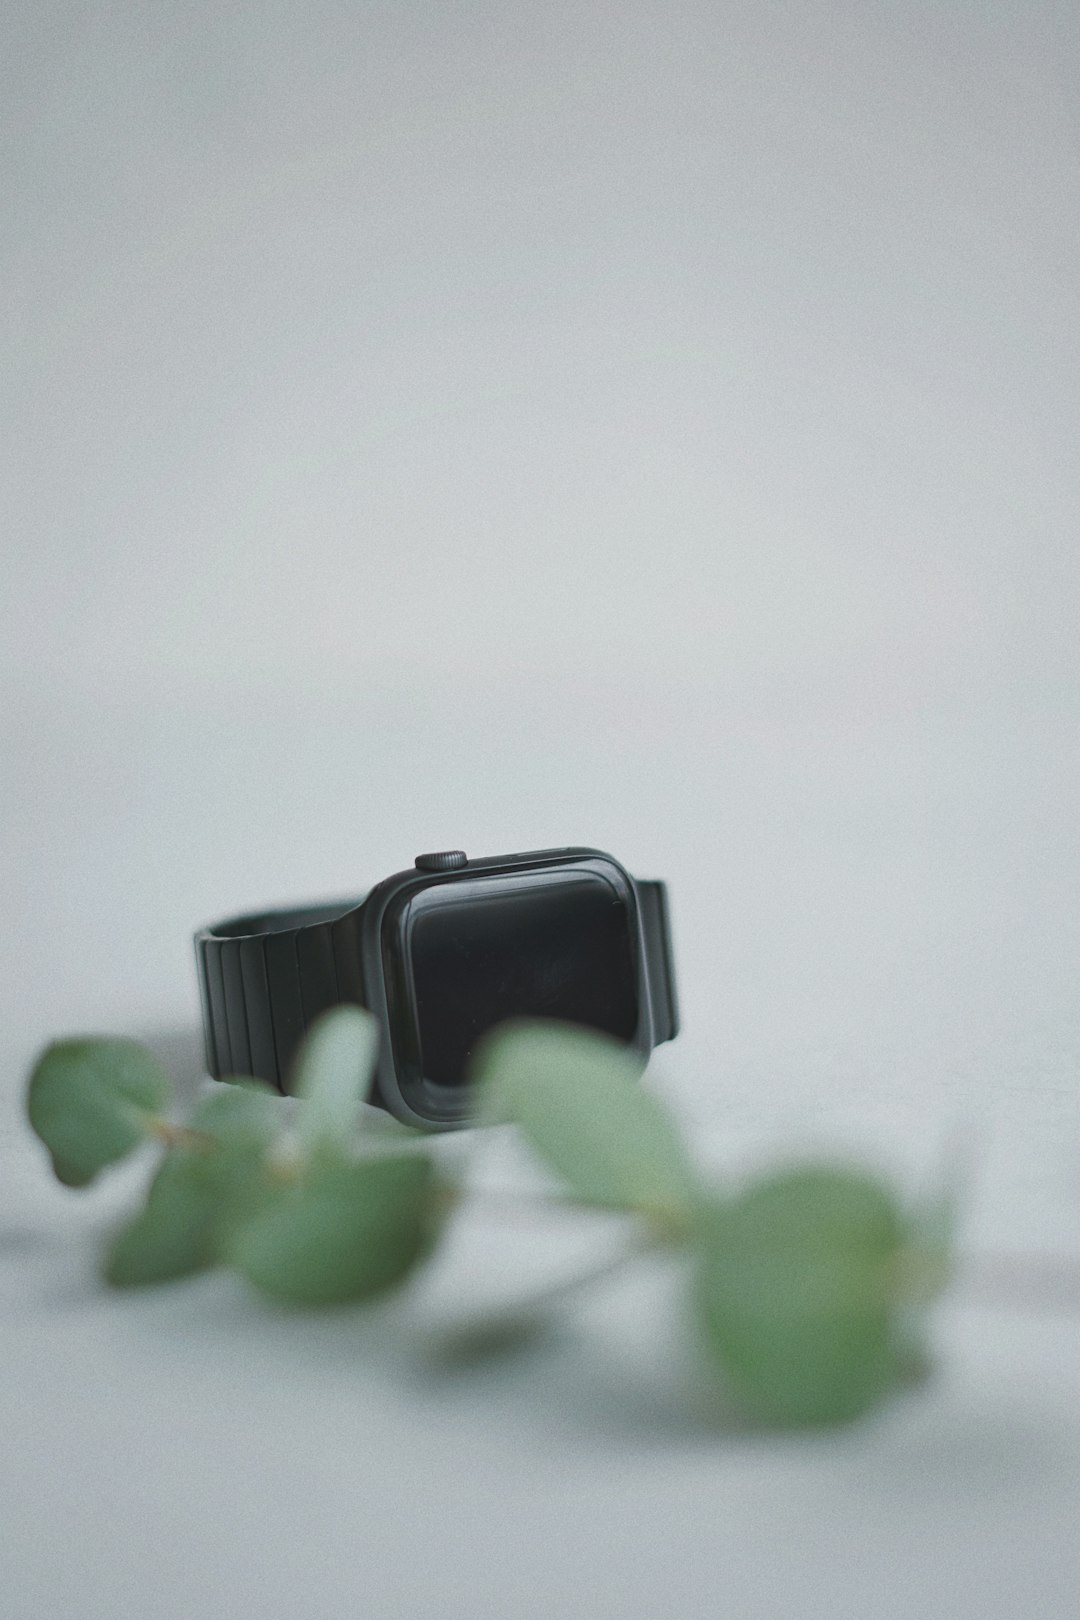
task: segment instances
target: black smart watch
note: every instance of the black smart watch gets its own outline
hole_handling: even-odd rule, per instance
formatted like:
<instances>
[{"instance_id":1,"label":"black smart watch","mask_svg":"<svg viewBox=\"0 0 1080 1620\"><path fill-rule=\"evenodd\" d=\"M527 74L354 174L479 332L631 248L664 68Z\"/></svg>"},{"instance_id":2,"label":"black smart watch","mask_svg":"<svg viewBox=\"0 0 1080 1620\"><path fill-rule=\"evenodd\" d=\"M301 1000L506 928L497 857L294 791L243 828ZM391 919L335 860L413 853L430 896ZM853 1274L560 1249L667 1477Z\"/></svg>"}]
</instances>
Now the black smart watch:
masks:
<instances>
[{"instance_id":1,"label":"black smart watch","mask_svg":"<svg viewBox=\"0 0 1080 1620\"><path fill-rule=\"evenodd\" d=\"M389 876L361 898L238 917L198 932L196 942L208 1070L216 1077L254 1075L285 1091L294 1052L311 1022L325 1009L342 1002L363 1005L377 1017L382 1032L371 1100L408 1123L439 1130L468 1122L466 1074L470 1053L483 1032L510 1017L551 1017L603 1030L644 1054L679 1031L666 890L663 882L635 880L610 854L584 846L469 859L461 850L419 855L411 869Z\"/></svg>"}]
</instances>

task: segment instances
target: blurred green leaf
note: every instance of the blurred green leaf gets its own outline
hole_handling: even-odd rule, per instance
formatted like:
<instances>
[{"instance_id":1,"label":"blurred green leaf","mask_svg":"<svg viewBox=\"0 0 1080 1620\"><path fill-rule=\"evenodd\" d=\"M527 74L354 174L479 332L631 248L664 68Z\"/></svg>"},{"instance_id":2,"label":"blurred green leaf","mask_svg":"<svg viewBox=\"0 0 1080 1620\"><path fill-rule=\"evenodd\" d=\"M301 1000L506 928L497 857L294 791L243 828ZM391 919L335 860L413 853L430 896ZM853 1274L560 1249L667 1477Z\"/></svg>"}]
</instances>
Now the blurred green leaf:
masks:
<instances>
[{"instance_id":1,"label":"blurred green leaf","mask_svg":"<svg viewBox=\"0 0 1080 1620\"><path fill-rule=\"evenodd\" d=\"M145 1206L134 1219L114 1235L106 1251L102 1272L113 1286L144 1286L178 1278L219 1264L229 1233L275 1194L275 1185L266 1167L266 1149L271 1139L248 1108L231 1103L225 1108L200 1109L195 1117L228 1112L231 1116L224 1134L202 1146L183 1145L172 1148L163 1160L149 1188Z\"/></svg>"},{"instance_id":2,"label":"blurred green leaf","mask_svg":"<svg viewBox=\"0 0 1080 1620\"><path fill-rule=\"evenodd\" d=\"M697 1237L696 1298L706 1345L747 1409L768 1422L797 1425L839 1422L859 1416L895 1385L911 1347L899 1332L896 1311L897 1262L906 1236L895 1199L878 1180L850 1169L795 1167L764 1177L732 1201L716 1203L702 1219Z\"/></svg>"},{"instance_id":3,"label":"blurred green leaf","mask_svg":"<svg viewBox=\"0 0 1080 1620\"><path fill-rule=\"evenodd\" d=\"M303 1101L298 1117L298 1135L305 1156L334 1155L343 1156L347 1151L357 1124L361 1102L367 1097L378 1047L378 1024L373 1015L358 1006L344 1005L328 1010L312 1025L299 1051L293 1072L291 1089Z\"/></svg>"},{"instance_id":4,"label":"blurred green leaf","mask_svg":"<svg viewBox=\"0 0 1080 1620\"><path fill-rule=\"evenodd\" d=\"M431 1157L425 1153L386 1154L349 1163L324 1162L292 1186L283 1189L257 1214L232 1234L227 1247L229 1262L262 1292L279 1299L309 1306L368 1299L398 1285L432 1248L438 1225L437 1185Z\"/></svg>"},{"instance_id":5,"label":"blurred green leaf","mask_svg":"<svg viewBox=\"0 0 1080 1620\"><path fill-rule=\"evenodd\" d=\"M104 1277L113 1286L126 1287L155 1284L194 1273L215 1264L218 1205L214 1187L202 1176L197 1160L202 1157L187 1150L175 1150L166 1156L151 1185L144 1208L113 1236L106 1249L102 1267Z\"/></svg>"},{"instance_id":6,"label":"blurred green leaf","mask_svg":"<svg viewBox=\"0 0 1080 1620\"><path fill-rule=\"evenodd\" d=\"M565 1180L580 1199L596 1205L639 1212L667 1231L687 1228L698 1197L697 1184L682 1138L668 1109L639 1082L644 1065L642 1057L608 1035L560 1022L519 1020L500 1025L480 1045L472 1070L480 1119L516 1122L540 1157Z\"/></svg>"},{"instance_id":7,"label":"blurred green leaf","mask_svg":"<svg viewBox=\"0 0 1080 1620\"><path fill-rule=\"evenodd\" d=\"M87 1037L57 1041L48 1046L36 1062L29 1081L26 1102L30 1124L49 1150L56 1175L66 1185L81 1186L90 1183L102 1168L127 1156L146 1138L148 1119L167 1106L171 1092L169 1077L153 1055L139 1043L128 1039Z\"/></svg>"}]
</instances>

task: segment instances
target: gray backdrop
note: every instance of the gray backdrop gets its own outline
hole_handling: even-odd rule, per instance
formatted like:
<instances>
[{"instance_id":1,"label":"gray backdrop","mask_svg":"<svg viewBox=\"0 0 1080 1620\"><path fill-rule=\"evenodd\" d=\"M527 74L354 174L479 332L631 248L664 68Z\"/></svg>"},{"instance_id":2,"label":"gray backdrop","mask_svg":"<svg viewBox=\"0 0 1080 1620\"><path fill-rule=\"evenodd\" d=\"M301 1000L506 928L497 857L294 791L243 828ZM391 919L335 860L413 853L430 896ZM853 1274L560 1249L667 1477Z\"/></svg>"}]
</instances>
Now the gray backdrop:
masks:
<instances>
[{"instance_id":1,"label":"gray backdrop","mask_svg":"<svg viewBox=\"0 0 1080 1620\"><path fill-rule=\"evenodd\" d=\"M256 1307L225 1279L116 1302L95 1285L93 1250L140 1176L77 1197L52 1186L17 1111L27 1061L50 1034L89 1028L144 1034L198 1084L191 928L229 910L362 888L425 849L596 844L671 884L686 1033L656 1064L704 1159L739 1166L799 1146L866 1152L916 1186L961 1145L973 1163L965 1246L1080 1256L1077 595L1080 504L1080 12L1070 3L700 4L8 3L0 18L2 409L0 687L0 1057L1 1608L6 1620L308 1616L755 1617L1076 1614L1080 1329L1061 1289L1024 1312L971 1277L940 1315L941 1373L930 1389L840 1440L768 1440L697 1427L663 1274L612 1287L537 1358L455 1381L432 1377L415 1346L445 1308L526 1288L604 1246L609 1234L469 1218L424 1287L387 1316L298 1321ZM476 1173L511 1182L532 1171L495 1143Z\"/></svg>"}]
</instances>

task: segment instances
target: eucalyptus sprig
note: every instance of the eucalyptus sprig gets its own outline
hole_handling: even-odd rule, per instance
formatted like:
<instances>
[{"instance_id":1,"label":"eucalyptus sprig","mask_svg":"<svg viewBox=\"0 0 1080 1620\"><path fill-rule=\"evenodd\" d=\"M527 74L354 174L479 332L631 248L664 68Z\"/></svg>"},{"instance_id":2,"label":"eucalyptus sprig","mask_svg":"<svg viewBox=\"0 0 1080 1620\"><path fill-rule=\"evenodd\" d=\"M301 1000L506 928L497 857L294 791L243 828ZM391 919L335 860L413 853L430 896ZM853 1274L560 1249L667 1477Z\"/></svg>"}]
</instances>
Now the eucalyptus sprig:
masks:
<instances>
[{"instance_id":1,"label":"eucalyptus sprig","mask_svg":"<svg viewBox=\"0 0 1080 1620\"><path fill-rule=\"evenodd\" d=\"M482 1040L469 1073L477 1121L514 1125L561 1188L551 1200L622 1213L633 1230L627 1256L665 1249L685 1261L689 1314L709 1363L747 1412L768 1423L797 1426L855 1419L898 1388L925 1357L925 1315L948 1275L948 1240L939 1205L914 1210L878 1176L840 1164L798 1165L771 1171L745 1186L727 1186L698 1167L669 1108L642 1079L643 1060L606 1035L550 1021L513 1021ZM370 1300L402 1285L430 1257L465 1187L449 1178L425 1138L408 1130L365 1130L360 1119L376 1052L376 1021L359 1007L340 1007L322 1016L303 1043L292 1079L296 1108L256 1082L241 1080L200 1099L184 1121L171 1117L171 1081L149 1051L130 1040L88 1038L55 1042L42 1053L30 1074L26 1111L62 1183L81 1187L149 1141L160 1151L143 1207L110 1238L103 1259L103 1277L117 1288L160 1283L216 1267L230 1267L266 1295L304 1307Z\"/></svg>"},{"instance_id":2,"label":"eucalyptus sprig","mask_svg":"<svg viewBox=\"0 0 1080 1620\"><path fill-rule=\"evenodd\" d=\"M32 1070L26 1099L30 1123L49 1149L57 1175L68 1185L83 1186L148 1139L164 1146L143 1207L108 1243L102 1264L106 1281L123 1288L163 1282L218 1266L231 1267L267 1295L311 1306L368 1299L398 1284L431 1249L450 1203L449 1192L421 1140L403 1131L393 1145L357 1142L356 1123L374 1055L374 1020L359 1008L341 1007L314 1025L299 1056L295 1084L301 1102L293 1115L268 1087L244 1078L198 1101L187 1121L177 1124L166 1116L173 1088L152 1055L134 1042L86 1039L53 1043Z\"/></svg>"}]
</instances>

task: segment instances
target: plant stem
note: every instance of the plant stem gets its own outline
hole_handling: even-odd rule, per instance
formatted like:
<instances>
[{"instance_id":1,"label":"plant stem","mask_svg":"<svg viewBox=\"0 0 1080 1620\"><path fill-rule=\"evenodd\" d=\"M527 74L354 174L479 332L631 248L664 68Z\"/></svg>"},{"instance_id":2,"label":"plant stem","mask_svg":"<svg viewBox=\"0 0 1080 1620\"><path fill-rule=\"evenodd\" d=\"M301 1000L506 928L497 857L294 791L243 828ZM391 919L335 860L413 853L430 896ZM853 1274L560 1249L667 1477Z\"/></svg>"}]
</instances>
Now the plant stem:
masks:
<instances>
[{"instance_id":1,"label":"plant stem","mask_svg":"<svg viewBox=\"0 0 1080 1620\"><path fill-rule=\"evenodd\" d=\"M146 1120L146 1127L148 1134L156 1138L167 1146L183 1146L206 1152L214 1147L214 1139L209 1133L174 1123L157 1116L150 1115Z\"/></svg>"},{"instance_id":2,"label":"plant stem","mask_svg":"<svg viewBox=\"0 0 1080 1620\"><path fill-rule=\"evenodd\" d=\"M482 1213L496 1215L501 1219L505 1216L518 1216L528 1219L546 1217L554 1211L561 1212L603 1214L629 1214L633 1211L609 1210L565 1194L528 1191L519 1192L512 1189L472 1187L460 1199Z\"/></svg>"}]
</instances>

